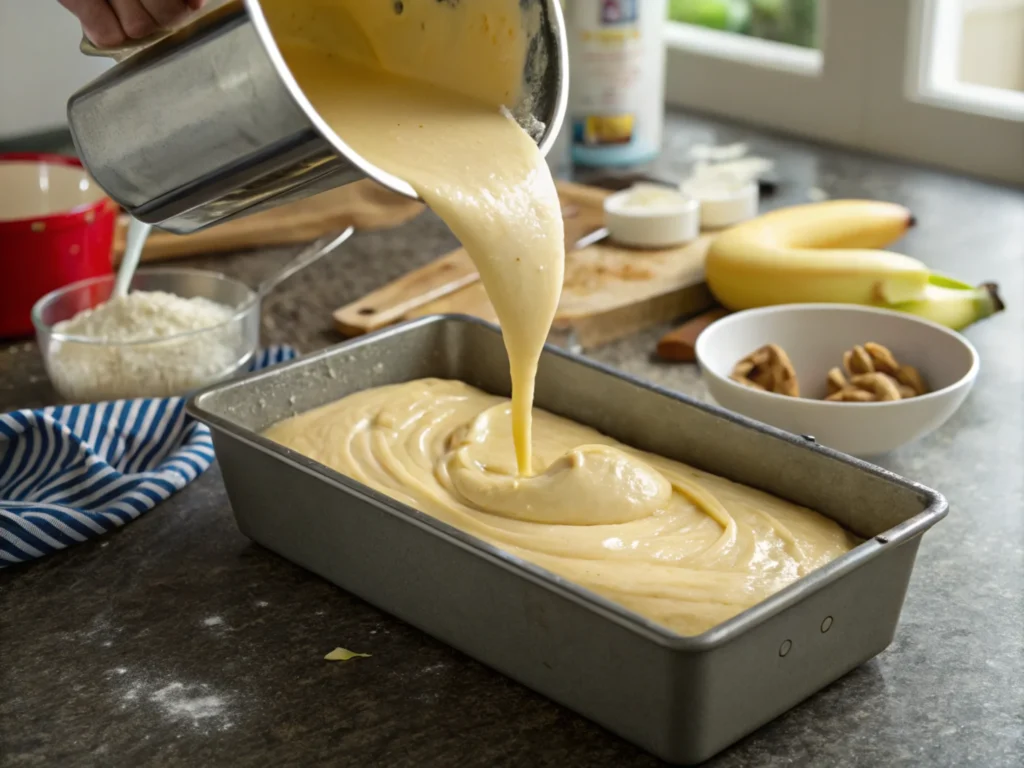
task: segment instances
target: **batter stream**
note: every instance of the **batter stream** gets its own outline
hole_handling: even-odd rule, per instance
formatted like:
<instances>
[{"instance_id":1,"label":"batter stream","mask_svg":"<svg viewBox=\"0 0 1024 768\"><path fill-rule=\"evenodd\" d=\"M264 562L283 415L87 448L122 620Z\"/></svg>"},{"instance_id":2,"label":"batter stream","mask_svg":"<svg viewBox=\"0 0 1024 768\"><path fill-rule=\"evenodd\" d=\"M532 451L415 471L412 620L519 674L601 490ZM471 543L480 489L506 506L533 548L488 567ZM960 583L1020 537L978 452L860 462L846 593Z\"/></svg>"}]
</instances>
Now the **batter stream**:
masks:
<instances>
[{"instance_id":1,"label":"batter stream","mask_svg":"<svg viewBox=\"0 0 1024 768\"><path fill-rule=\"evenodd\" d=\"M407 181L460 240L478 270L500 322L512 374L513 433L520 471L527 474L531 466L531 412L537 363L554 317L562 286L565 259L561 207L551 174L533 139L501 109L518 101L530 35L539 24L539 7L521 12L519 0L407 0L399 4L380 0L273 0L264 4L268 20L294 77L325 122L359 154L391 174Z\"/></svg>"},{"instance_id":2,"label":"batter stream","mask_svg":"<svg viewBox=\"0 0 1024 768\"><path fill-rule=\"evenodd\" d=\"M684 465L628 448L590 429L532 408L537 363L561 293L565 253L560 205L551 175L533 140L501 108L517 103L528 41L539 17L516 0L404 0L265 0L267 18L295 79L325 122L358 153L387 172L407 181L459 238L477 267L500 322L512 376L512 403L455 381L424 380L364 391L273 426L266 436L399 500L597 592L681 634L698 635L854 547L856 540L833 522L812 511Z\"/></svg>"}]
</instances>

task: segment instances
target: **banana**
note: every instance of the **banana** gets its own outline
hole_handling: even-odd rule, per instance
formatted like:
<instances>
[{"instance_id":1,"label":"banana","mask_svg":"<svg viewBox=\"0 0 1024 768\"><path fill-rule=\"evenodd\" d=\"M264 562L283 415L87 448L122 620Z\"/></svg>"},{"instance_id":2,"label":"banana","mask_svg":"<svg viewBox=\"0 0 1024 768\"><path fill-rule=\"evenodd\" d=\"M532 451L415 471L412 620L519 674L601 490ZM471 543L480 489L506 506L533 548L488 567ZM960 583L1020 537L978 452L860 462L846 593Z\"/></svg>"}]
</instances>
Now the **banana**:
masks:
<instances>
[{"instance_id":1,"label":"banana","mask_svg":"<svg viewBox=\"0 0 1024 768\"><path fill-rule=\"evenodd\" d=\"M990 316L1004 309L1004 305L998 293L998 286L993 283L985 283L976 287L942 275L932 274L922 299L891 306L890 308L910 313L959 331L975 322Z\"/></svg>"},{"instance_id":2,"label":"banana","mask_svg":"<svg viewBox=\"0 0 1024 768\"><path fill-rule=\"evenodd\" d=\"M902 236L915 223L910 211L899 204L861 200L834 200L780 209L735 226L719 234L711 244L706 260L706 277L709 288L722 305L733 310L786 303L833 302L887 307L917 314L958 330L1003 308L993 285L976 288L940 275L933 275L921 261L904 255L880 249Z\"/></svg>"}]
</instances>

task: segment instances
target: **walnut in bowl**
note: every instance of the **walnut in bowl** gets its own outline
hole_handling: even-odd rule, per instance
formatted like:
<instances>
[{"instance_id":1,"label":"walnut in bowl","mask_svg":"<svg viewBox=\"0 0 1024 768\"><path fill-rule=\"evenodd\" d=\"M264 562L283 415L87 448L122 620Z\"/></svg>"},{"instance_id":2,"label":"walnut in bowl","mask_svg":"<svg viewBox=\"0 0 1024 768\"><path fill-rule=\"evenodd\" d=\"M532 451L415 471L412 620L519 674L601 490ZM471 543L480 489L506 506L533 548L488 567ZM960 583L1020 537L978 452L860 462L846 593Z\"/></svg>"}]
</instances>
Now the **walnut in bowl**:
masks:
<instances>
[{"instance_id":1,"label":"walnut in bowl","mask_svg":"<svg viewBox=\"0 0 1024 768\"><path fill-rule=\"evenodd\" d=\"M726 316L709 326L698 338L695 352L710 394L722 407L794 433L813 436L822 444L853 455L867 457L886 453L924 436L944 424L963 402L977 377L979 362L976 350L962 335L912 315L883 309L839 304L793 304L746 310Z\"/></svg>"}]
</instances>

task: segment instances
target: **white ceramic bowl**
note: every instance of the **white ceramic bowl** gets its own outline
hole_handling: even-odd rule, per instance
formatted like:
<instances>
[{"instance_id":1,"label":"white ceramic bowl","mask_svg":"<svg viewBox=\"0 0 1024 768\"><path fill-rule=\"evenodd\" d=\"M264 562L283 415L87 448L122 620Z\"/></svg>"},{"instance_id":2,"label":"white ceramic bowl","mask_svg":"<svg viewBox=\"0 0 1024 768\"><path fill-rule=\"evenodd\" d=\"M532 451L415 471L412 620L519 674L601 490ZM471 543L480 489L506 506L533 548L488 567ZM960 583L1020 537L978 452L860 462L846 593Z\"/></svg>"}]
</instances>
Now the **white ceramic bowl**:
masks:
<instances>
[{"instance_id":1,"label":"white ceramic bowl","mask_svg":"<svg viewBox=\"0 0 1024 768\"><path fill-rule=\"evenodd\" d=\"M892 451L932 432L946 422L966 398L979 372L979 357L973 346L958 333L906 313L849 305L825 304L780 305L738 312L713 323L697 338L696 355L711 396L722 407L796 434L813 436L819 443L857 457L872 457ZM826 376L829 368L842 365L843 352L867 341L887 346L900 363L916 366L929 388L928 394L900 401L865 403L827 402L821 399L827 393ZM800 399L756 390L728 378L736 362L769 342L781 346L790 357L800 385Z\"/></svg>"},{"instance_id":2,"label":"white ceramic bowl","mask_svg":"<svg viewBox=\"0 0 1024 768\"><path fill-rule=\"evenodd\" d=\"M674 188L656 184L642 183L608 196L604 202L604 221L612 240L628 247L658 249L669 248L696 240L700 232L700 206L697 200L685 196Z\"/></svg>"}]
</instances>

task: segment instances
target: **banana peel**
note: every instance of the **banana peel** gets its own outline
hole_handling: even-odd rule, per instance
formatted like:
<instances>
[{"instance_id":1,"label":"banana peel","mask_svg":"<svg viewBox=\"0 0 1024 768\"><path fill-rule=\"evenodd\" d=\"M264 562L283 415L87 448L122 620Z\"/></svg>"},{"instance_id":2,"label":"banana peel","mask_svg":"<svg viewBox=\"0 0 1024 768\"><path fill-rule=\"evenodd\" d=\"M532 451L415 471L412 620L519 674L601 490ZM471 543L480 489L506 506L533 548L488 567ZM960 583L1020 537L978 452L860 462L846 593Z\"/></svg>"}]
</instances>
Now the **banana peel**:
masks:
<instances>
[{"instance_id":1,"label":"banana peel","mask_svg":"<svg viewBox=\"0 0 1024 768\"><path fill-rule=\"evenodd\" d=\"M994 283L987 283L976 287L932 272L918 259L881 249L901 236L916 222L908 209L897 204L864 200L832 200L780 209L735 226L719 234L708 249L705 278L712 293L724 307L733 310L788 303L849 303L888 308L915 314L958 331L1005 308Z\"/></svg>"},{"instance_id":2,"label":"banana peel","mask_svg":"<svg viewBox=\"0 0 1024 768\"><path fill-rule=\"evenodd\" d=\"M997 284L990 282L984 283L976 287L940 274L931 274L922 298L892 305L882 305L895 310L906 312L959 331L978 321L1004 310L1005 306L999 294Z\"/></svg>"}]
</instances>

